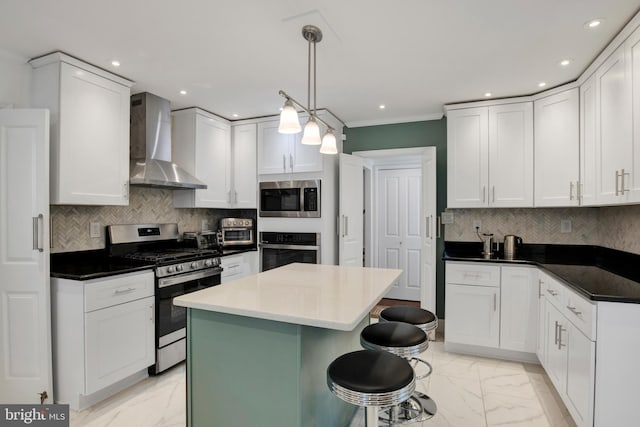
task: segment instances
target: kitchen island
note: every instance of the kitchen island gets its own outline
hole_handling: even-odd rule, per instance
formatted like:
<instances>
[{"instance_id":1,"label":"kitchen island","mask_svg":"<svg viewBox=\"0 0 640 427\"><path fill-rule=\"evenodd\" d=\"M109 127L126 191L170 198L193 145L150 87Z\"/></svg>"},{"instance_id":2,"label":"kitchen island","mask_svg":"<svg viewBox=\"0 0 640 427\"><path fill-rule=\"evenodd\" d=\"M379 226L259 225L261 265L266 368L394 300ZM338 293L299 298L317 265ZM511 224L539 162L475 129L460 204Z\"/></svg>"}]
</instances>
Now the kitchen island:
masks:
<instances>
[{"instance_id":1,"label":"kitchen island","mask_svg":"<svg viewBox=\"0 0 640 427\"><path fill-rule=\"evenodd\" d=\"M357 408L333 396L326 384L326 367L340 354L359 349L359 333L369 322L369 312L386 293L401 274L402 270L336 266L296 263L176 298L173 304L188 307L187 348L187 412L188 426L332 426L348 426Z\"/></svg>"}]
</instances>

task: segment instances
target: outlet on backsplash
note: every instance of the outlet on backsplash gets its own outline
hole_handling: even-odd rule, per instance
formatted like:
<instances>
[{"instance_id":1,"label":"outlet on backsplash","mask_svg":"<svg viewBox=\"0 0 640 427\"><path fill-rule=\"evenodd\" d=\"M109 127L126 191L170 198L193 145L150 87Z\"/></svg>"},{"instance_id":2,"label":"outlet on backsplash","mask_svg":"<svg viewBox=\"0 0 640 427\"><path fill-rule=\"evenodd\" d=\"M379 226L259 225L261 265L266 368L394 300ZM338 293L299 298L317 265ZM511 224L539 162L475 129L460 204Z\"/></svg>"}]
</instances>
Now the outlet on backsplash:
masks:
<instances>
[{"instance_id":1,"label":"outlet on backsplash","mask_svg":"<svg viewBox=\"0 0 640 427\"><path fill-rule=\"evenodd\" d=\"M561 220L560 228L560 232L563 233L571 233L572 229L572 221L570 220Z\"/></svg>"},{"instance_id":2,"label":"outlet on backsplash","mask_svg":"<svg viewBox=\"0 0 640 427\"><path fill-rule=\"evenodd\" d=\"M93 238L100 238L101 236L101 227L99 222L90 222L90 237Z\"/></svg>"},{"instance_id":3,"label":"outlet on backsplash","mask_svg":"<svg viewBox=\"0 0 640 427\"><path fill-rule=\"evenodd\" d=\"M205 219L201 221L201 231L208 231L209 229L209 221Z\"/></svg>"}]
</instances>

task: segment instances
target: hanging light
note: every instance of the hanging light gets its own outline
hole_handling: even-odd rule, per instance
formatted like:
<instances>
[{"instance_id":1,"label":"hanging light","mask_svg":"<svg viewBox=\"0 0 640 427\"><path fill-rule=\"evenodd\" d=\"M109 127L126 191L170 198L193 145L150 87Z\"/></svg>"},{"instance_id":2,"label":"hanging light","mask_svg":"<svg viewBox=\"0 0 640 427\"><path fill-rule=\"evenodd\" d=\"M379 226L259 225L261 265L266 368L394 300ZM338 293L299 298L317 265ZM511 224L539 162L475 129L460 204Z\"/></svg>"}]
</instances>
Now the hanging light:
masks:
<instances>
[{"instance_id":1,"label":"hanging light","mask_svg":"<svg viewBox=\"0 0 640 427\"><path fill-rule=\"evenodd\" d=\"M279 133L288 134L293 134L301 132L301 127L299 121L297 112L295 109L293 104L289 98L285 102L283 109L280 116L280 122L278 130Z\"/></svg>"},{"instance_id":2,"label":"hanging light","mask_svg":"<svg viewBox=\"0 0 640 427\"><path fill-rule=\"evenodd\" d=\"M320 130L318 125L314 117L315 116L311 116L308 121L304 128L304 133L302 138L301 143L305 145L320 145L321 143L320 134Z\"/></svg>"},{"instance_id":3,"label":"hanging light","mask_svg":"<svg viewBox=\"0 0 640 427\"><path fill-rule=\"evenodd\" d=\"M332 129L328 129L322 140L322 144L320 148L320 153L325 154L336 154L338 153L337 149L336 138L334 134Z\"/></svg>"},{"instance_id":4,"label":"hanging light","mask_svg":"<svg viewBox=\"0 0 640 427\"><path fill-rule=\"evenodd\" d=\"M317 116L316 101L317 97L316 90L316 44L322 40L322 32L318 27L311 25L307 25L302 28L302 36L308 43L308 65L307 108L281 90L279 92L286 100L280 116L280 123L278 131L281 133L298 133L302 130L300 126L298 115L295 106L299 107L309 115L309 119L304 128L304 132L301 143L307 145L322 145L320 151L322 154L337 154L336 140L333 128L319 117ZM313 50L313 110L311 107L311 98L312 48ZM326 133L321 141L318 122L322 123L327 129Z\"/></svg>"}]
</instances>

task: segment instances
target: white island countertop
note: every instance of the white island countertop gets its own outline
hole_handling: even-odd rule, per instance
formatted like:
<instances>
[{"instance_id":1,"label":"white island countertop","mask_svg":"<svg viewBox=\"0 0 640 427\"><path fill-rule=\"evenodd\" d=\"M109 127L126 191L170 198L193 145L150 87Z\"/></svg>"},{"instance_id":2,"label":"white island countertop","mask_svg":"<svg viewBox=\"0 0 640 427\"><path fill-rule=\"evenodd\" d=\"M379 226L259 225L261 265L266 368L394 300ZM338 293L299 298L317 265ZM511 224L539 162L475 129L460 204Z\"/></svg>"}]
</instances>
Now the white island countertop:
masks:
<instances>
[{"instance_id":1,"label":"white island countertop","mask_svg":"<svg viewBox=\"0 0 640 427\"><path fill-rule=\"evenodd\" d=\"M324 328L347 331L353 330L387 292L401 274L403 270L295 263L224 284L187 294L174 299L174 304L183 307Z\"/></svg>"}]
</instances>

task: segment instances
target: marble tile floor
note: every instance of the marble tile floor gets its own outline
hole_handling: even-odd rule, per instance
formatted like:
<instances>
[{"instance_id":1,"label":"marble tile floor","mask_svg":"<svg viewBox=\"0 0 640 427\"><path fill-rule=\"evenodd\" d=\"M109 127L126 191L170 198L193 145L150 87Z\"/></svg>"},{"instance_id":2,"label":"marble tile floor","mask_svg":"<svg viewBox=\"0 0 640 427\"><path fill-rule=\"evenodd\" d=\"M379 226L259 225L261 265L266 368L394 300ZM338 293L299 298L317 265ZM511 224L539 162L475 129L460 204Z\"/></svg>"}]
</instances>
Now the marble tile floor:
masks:
<instances>
[{"instance_id":1,"label":"marble tile floor","mask_svg":"<svg viewBox=\"0 0 640 427\"><path fill-rule=\"evenodd\" d=\"M576 427L541 366L448 353L444 351L444 344L440 336L422 356L433 365L434 371L432 375L418 383L418 389L432 397L437 402L438 412L431 420L413 426L434 427L490 427L495 426ZM80 427L181 427L185 425L185 365L181 364L159 376L149 378L83 412L70 411L70 425ZM359 410L350 427L364 427L364 410Z\"/></svg>"}]
</instances>

